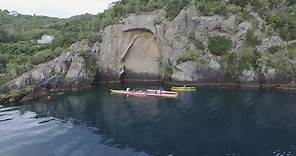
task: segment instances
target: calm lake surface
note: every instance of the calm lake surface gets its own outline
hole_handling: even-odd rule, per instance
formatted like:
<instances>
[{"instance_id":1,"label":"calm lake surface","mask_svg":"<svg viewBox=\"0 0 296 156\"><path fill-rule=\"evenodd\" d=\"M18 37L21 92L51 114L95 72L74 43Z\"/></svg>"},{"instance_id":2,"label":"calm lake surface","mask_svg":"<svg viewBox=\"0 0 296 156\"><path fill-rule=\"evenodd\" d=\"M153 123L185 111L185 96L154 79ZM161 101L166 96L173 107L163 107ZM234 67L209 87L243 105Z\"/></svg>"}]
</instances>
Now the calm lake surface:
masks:
<instances>
[{"instance_id":1,"label":"calm lake surface","mask_svg":"<svg viewBox=\"0 0 296 156\"><path fill-rule=\"evenodd\" d=\"M273 91L217 89L201 88L196 93L182 94L176 99L158 98L134 98L121 95L111 95L109 89L113 88L118 89L127 87L123 85L102 85L92 90L70 93L47 100L39 100L22 105L0 106L0 156L144 156L149 155L180 156L265 156L296 155L296 94ZM132 85L132 88L154 88L154 85ZM156 87L166 87L158 85Z\"/></svg>"}]
</instances>

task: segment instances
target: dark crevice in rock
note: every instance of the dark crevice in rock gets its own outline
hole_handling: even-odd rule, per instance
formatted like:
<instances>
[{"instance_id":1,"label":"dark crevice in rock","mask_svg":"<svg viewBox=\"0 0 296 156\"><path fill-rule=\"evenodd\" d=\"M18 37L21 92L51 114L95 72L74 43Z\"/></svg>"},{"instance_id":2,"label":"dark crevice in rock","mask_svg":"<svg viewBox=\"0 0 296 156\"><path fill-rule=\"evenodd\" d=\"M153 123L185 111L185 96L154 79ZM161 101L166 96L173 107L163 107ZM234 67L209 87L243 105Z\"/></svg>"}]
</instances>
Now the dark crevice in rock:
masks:
<instances>
[{"instance_id":1,"label":"dark crevice in rock","mask_svg":"<svg viewBox=\"0 0 296 156\"><path fill-rule=\"evenodd\" d=\"M131 32L135 31L148 32L153 34L153 33L150 29L144 28L131 28L133 29L127 29L122 31L125 32Z\"/></svg>"}]
</instances>

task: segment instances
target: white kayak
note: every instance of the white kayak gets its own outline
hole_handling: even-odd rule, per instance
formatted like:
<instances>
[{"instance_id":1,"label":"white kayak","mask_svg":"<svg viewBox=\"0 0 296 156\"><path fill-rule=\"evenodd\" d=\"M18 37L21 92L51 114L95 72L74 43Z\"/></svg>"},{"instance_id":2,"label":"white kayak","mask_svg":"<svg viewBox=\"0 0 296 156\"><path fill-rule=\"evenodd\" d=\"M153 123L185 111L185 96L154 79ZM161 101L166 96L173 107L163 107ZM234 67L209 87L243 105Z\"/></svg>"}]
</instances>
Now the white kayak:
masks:
<instances>
[{"instance_id":1,"label":"white kayak","mask_svg":"<svg viewBox=\"0 0 296 156\"><path fill-rule=\"evenodd\" d=\"M139 91L133 91L119 90L115 90L111 89L111 93L122 94L130 96L143 97L151 96L160 97L168 97L175 98L179 95L175 93L173 93L169 94L164 92L156 92L156 94L154 89L152 93L152 91L143 92Z\"/></svg>"}]
</instances>

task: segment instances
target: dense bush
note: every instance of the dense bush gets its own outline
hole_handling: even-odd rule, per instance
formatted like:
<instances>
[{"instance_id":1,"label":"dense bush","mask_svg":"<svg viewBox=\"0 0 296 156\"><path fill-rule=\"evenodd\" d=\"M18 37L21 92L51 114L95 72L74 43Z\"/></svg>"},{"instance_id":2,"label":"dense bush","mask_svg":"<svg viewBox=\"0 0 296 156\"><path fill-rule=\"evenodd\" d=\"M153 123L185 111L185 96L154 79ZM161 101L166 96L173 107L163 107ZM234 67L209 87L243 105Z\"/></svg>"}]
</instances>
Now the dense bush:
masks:
<instances>
[{"instance_id":1,"label":"dense bush","mask_svg":"<svg viewBox=\"0 0 296 156\"><path fill-rule=\"evenodd\" d=\"M261 72L267 72L267 69L275 69L278 78L284 79L296 77L296 67L294 63L293 64L293 60L296 60L296 51L294 48L290 49L291 48L285 49L281 48L276 51L273 54L268 51L258 53L254 51L253 52L250 48L248 49L243 49L239 54L238 52L236 56L237 60L236 62L227 62L227 67L226 70L231 70L236 74L243 71L245 69L251 69L249 68L257 69ZM229 60L229 56L223 56Z\"/></svg>"},{"instance_id":2,"label":"dense bush","mask_svg":"<svg viewBox=\"0 0 296 156\"><path fill-rule=\"evenodd\" d=\"M294 49L287 52L281 51L280 51L274 54L275 61L274 64L274 68L275 68L277 73L279 77L284 79L287 78L291 78L296 77L296 68L295 64L292 64L292 60L296 60L296 50Z\"/></svg>"},{"instance_id":3,"label":"dense bush","mask_svg":"<svg viewBox=\"0 0 296 156\"><path fill-rule=\"evenodd\" d=\"M246 47L241 49L239 50L241 51L229 53L221 57L220 64L221 64L224 71L229 75L234 78L236 78L244 71L242 70L251 69L257 68L257 60L259 57L259 53L255 52L252 47Z\"/></svg>"},{"instance_id":4,"label":"dense bush","mask_svg":"<svg viewBox=\"0 0 296 156\"><path fill-rule=\"evenodd\" d=\"M32 61L30 56L24 54L20 54L12 57L12 60L11 58L6 66L6 72L8 76L13 78L22 74L23 73L28 71L32 69L33 67Z\"/></svg>"},{"instance_id":5,"label":"dense bush","mask_svg":"<svg viewBox=\"0 0 296 156\"><path fill-rule=\"evenodd\" d=\"M292 5L296 4L296 0L287 0L288 4L288 5Z\"/></svg>"},{"instance_id":6,"label":"dense bush","mask_svg":"<svg viewBox=\"0 0 296 156\"><path fill-rule=\"evenodd\" d=\"M287 33L289 34L287 40L296 40L296 5L294 1L294 5L293 5L288 8L288 12L287 27Z\"/></svg>"},{"instance_id":7,"label":"dense bush","mask_svg":"<svg viewBox=\"0 0 296 156\"><path fill-rule=\"evenodd\" d=\"M32 63L35 65L48 61L58 56L62 53L64 49L63 49L59 47L53 50L49 49L45 49L37 52L32 56Z\"/></svg>"},{"instance_id":8,"label":"dense bush","mask_svg":"<svg viewBox=\"0 0 296 156\"><path fill-rule=\"evenodd\" d=\"M9 59L9 55L7 54L0 54L0 74L4 72L5 72L6 64L8 63Z\"/></svg>"},{"instance_id":9,"label":"dense bush","mask_svg":"<svg viewBox=\"0 0 296 156\"><path fill-rule=\"evenodd\" d=\"M220 0L197 0L196 3L196 5L202 14L208 16L212 16L217 14L220 15L225 15L227 14L226 9L227 11L226 6L226 5L224 1Z\"/></svg>"},{"instance_id":10,"label":"dense bush","mask_svg":"<svg viewBox=\"0 0 296 156\"><path fill-rule=\"evenodd\" d=\"M284 22L284 21L283 17L279 14L275 12L270 11L267 15L267 19L266 20L268 25L270 25L274 28L277 29L283 26Z\"/></svg>"},{"instance_id":11,"label":"dense bush","mask_svg":"<svg viewBox=\"0 0 296 156\"><path fill-rule=\"evenodd\" d=\"M211 53L219 56L225 55L232 47L232 41L229 39L225 37L221 36L216 36L214 37L210 37L208 40L208 47Z\"/></svg>"}]
</instances>

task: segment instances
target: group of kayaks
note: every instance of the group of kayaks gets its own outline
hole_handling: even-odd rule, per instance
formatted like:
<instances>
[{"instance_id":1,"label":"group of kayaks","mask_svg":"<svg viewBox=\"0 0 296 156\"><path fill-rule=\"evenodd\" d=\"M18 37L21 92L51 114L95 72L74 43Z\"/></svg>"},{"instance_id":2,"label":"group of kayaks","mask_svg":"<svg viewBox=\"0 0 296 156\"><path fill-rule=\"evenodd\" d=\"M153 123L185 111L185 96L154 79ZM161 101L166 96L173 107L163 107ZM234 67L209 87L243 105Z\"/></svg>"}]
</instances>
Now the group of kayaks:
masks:
<instances>
[{"instance_id":1,"label":"group of kayaks","mask_svg":"<svg viewBox=\"0 0 296 156\"><path fill-rule=\"evenodd\" d=\"M184 86L180 87L171 87L171 91L161 90L163 89L154 89L156 90L150 89L145 90L147 91L137 90L139 91L134 90L130 90L130 88L128 88L125 90L117 90L111 89L111 93L119 94L123 94L128 96L141 97L147 97L151 96L158 97L162 97L175 98L177 97L179 92L189 92L196 91L196 89L195 87L191 87Z\"/></svg>"}]
</instances>

